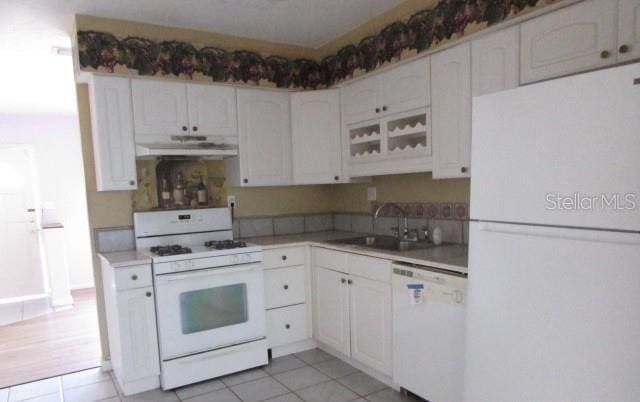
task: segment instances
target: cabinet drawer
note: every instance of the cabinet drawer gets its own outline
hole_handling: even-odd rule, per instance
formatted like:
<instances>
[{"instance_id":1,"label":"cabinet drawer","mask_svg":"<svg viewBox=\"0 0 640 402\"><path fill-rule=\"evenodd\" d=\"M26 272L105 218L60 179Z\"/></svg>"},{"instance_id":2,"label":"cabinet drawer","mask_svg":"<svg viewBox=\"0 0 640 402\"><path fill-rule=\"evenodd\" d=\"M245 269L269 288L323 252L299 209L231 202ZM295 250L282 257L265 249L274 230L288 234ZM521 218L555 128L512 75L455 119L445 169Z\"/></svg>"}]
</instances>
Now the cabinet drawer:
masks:
<instances>
[{"instance_id":1,"label":"cabinet drawer","mask_svg":"<svg viewBox=\"0 0 640 402\"><path fill-rule=\"evenodd\" d=\"M150 265L140 265L138 266L115 268L115 277L116 291L139 288L143 287L152 286L151 267Z\"/></svg>"},{"instance_id":2,"label":"cabinet drawer","mask_svg":"<svg viewBox=\"0 0 640 402\"><path fill-rule=\"evenodd\" d=\"M348 254L348 265L349 274L387 283L391 283L391 262L388 260L370 257L354 254Z\"/></svg>"},{"instance_id":3,"label":"cabinet drawer","mask_svg":"<svg viewBox=\"0 0 640 402\"><path fill-rule=\"evenodd\" d=\"M305 247L289 247L287 248L282 248L263 251L263 268L268 269L305 264Z\"/></svg>"},{"instance_id":4,"label":"cabinet drawer","mask_svg":"<svg viewBox=\"0 0 640 402\"><path fill-rule=\"evenodd\" d=\"M305 284L305 269L304 265L291 267L266 270L264 274L266 302L266 308L268 309L286 306L305 302L306 287Z\"/></svg>"},{"instance_id":5,"label":"cabinet drawer","mask_svg":"<svg viewBox=\"0 0 640 402\"><path fill-rule=\"evenodd\" d=\"M312 250L312 264L323 267L342 272L347 272L347 253L322 248L314 247Z\"/></svg>"},{"instance_id":6,"label":"cabinet drawer","mask_svg":"<svg viewBox=\"0 0 640 402\"><path fill-rule=\"evenodd\" d=\"M266 322L268 343L269 347L274 347L304 340L310 337L307 330L307 307L305 303L299 305L270 310L266 311Z\"/></svg>"}]
</instances>

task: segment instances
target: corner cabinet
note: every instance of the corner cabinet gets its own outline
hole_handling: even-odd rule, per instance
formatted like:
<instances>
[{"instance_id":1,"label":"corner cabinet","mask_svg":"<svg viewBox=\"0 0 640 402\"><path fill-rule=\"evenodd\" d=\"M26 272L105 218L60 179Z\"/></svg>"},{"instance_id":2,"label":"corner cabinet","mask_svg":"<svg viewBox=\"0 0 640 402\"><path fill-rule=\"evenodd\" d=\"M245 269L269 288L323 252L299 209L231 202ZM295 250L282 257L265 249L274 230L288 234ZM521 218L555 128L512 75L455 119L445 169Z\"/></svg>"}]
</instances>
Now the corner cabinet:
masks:
<instances>
[{"instance_id":1,"label":"corner cabinet","mask_svg":"<svg viewBox=\"0 0 640 402\"><path fill-rule=\"evenodd\" d=\"M432 107L433 149L433 178L458 178L469 177L471 142L471 47L470 43L464 43L431 56Z\"/></svg>"},{"instance_id":2,"label":"corner cabinet","mask_svg":"<svg viewBox=\"0 0 640 402\"><path fill-rule=\"evenodd\" d=\"M317 184L338 183L342 181L341 135L340 126L340 92L336 89L291 93L291 114L294 184Z\"/></svg>"},{"instance_id":3,"label":"corner cabinet","mask_svg":"<svg viewBox=\"0 0 640 402\"><path fill-rule=\"evenodd\" d=\"M97 191L133 190L137 189L137 178L136 167L130 80L125 78L99 76L94 74L89 82L89 90L93 144Z\"/></svg>"},{"instance_id":4,"label":"corner cabinet","mask_svg":"<svg viewBox=\"0 0 640 402\"><path fill-rule=\"evenodd\" d=\"M225 160L226 164L227 176L232 186L266 186L289 185L293 184L291 140L289 92L246 89L237 89L237 103L239 146L239 155Z\"/></svg>"}]
</instances>

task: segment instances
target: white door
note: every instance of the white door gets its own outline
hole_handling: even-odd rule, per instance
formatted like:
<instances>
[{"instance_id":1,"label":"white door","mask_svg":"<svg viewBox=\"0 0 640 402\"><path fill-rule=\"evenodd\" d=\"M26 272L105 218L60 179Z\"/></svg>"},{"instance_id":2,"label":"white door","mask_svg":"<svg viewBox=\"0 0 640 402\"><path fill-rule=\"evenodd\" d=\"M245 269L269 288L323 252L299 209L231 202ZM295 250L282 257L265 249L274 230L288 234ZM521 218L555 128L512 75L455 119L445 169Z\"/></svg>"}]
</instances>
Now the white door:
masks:
<instances>
[{"instance_id":1,"label":"white door","mask_svg":"<svg viewBox=\"0 0 640 402\"><path fill-rule=\"evenodd\" d=\"M0 274L2 278L0 282L0 301L3 299L43 294L45 290L44 278L41 268L36 216L36 211L30 153L26 148L17 147L0 149L0 216Z\"/></svg>"},{"instance_id":2,"label":"white door","mask_svg":"<svg viewBox=\"0 0 640 402\"><path fill-rule=\"evenodd\" d=\"M229 86L207 85L187 84L187 90L189 121L189 130L192 135L217 136L237 136L236 93L235 88Z\"/></svg>"},{"instance_id":3,"label":"white door","mask_svg":"<svg viewBox=\"0 0 640 402\"><path fill-rule=\"evenodd\" d=\"M124 379L128 381L160 374L158 355L158 346L155 308L152 287L148 287L117 292L118 315L122 340L120 344L122 348L121 354L124 361L123 367L124 373Z\"/></svg>"},{"instance_id":4,"label":"white door","mask_svg":"<svg viewBox=\"0 0 640 402\"><path fill-rule=\"evenodd\" d=\"M430 87L429 83L430 73L430 68L429 59L425 57L402 65L391 69L381 74L382 86L382 110L383 114L393 114L410 110L426 106L430 103Z\"/></svg>"},{"instance_id":5,"label":"white door","mask_svg":"<svg viewBox=\"0 0 640 402\"><path fill-rule=\"evenodd\" d=\"M547 227L471 222L470 236L465 373L465 400L502 402L523 401L611 401L630 402L640 400L640 342L640 320L638 308L640 302L640 234L551 228Z\"/></svg>"},{"instance_id":6,"label":"white door","mask_svg":"<svg viewBox=\"0 0 640 402\"><path fill-rule=\"evenodd\" d=\"M619 0L618 23L618 61L626 61L640 58L640 0Z\"/></svg>"},{"instance_id":7,"label":"white door","mask_svg":"<svg viewBox=\"0 0 640 402\"><path fill-rule=\"evenodd\" d=\"M260 264L247 264L240 266L206 269L174 274L157 275L154 280L156 289L156 302L159 310L158 321L161 359L166 360L259 339L266 337L264 289L263 273Z\"/></svg>"},{"instance_id":8,"label":"white door","mask_svg":"<svg viewBox=\"0 0 640 402\"><path fill-rule=\"evenodd\" d=\"M466 43L435 54L431 57L432 107L433 166L433 178L452 178L469 177L471 134L471 75L470 44Z\"/></svg>"},{"instance_id":9,"label":"white door","mask_svg":"<svg viewBox=\"0 0 640 402\"><path fill-rule=\"evenodd\" d=\"M392 306L391 293L391 285L363 278L351 276L349 280L350 329L351 355L354 359L368 366L388 375L392 375L392 331L391 310Z\"/></svg>"},{"instance_id":10,"label":"white door","mask_svg":"<svg viewBox=\"0 0 640 402\"><path fill-rule=\"evenodd\" d=\"M189 134L189 123L188 118L186 85L182 83L131 79L135 135L138 142L149 142L149 136L159 137L164 140L172 136Z\"/></svg>"},{"instance_id":11,"label":"white door","mask_svg":"<svg viewBox=\"0 0 640 402\"><path fill-rule=\"evenodd\" d=\"M240 157L241 184L248 186L286 185L292 184L292 164L290 118L289 107L289 94L284 92L243 89L239 89L237 92L238 100L239 148Z\"/></svg>"},{"instance_id":12,"label":"white door","mask_svg":"<svg viewBox=\"0 0 640 402\"><path fill-rule=\"evenodd\" d=\"M314 278L314 335L317 340L333 348L347 356L350 356L349 301L349 290L347 282L348 275L334 271L315 266L313 268Z\"/></svg>"},{"instance_id":13,"label":"white door","mask_svg":"<svg viewBox=\"0 0 640 402\"><path fill-rule=\"evenodd\" d=\"M97 191L133 190L137 188L137 178L135 158L135 151L130 80L125 78L93 76L90 85L90 103L92 118L92 129L97 187Z\"/></svg>"},{"instance_id":14,"label":"white door","mask_svg":"<svg viewBox=\"0 0 640 402\"><path fill-rule=\"evenodd\" d=\"M312 91L291 94L291 110L294 184L316 184L340 182L342 177L341 152L340 110L339 106L340 96L339 89Z\"/></svg>"},{"instance_id":15,"label":"white door","mask_svg":"<svg viewBox=\"0 0 640 402\"><path fill-rule=\"evenodd\" d=\"M471 217L477 219L594 228L640 230L640 157L640 85L633 83L640 79L640 65L632 64L526 86L512 90L474 98L473 112L473 166L474 178L471 182Z\"/></svg>"},{"instance_id":16,"label":"white door","mask_svg":"<svg viewBox=\"0 0 640 402\"><path fill-rule=\"evenodd\" d=\"M360 122L378 117L382 113L381 104L381 81L380 74L361 79L346 85L342 88L343 120L345 124Z\"/></svg>"},{"instance_id":17,"label":"white door","mask_svg":"<svg viewBox=\"0 0 640 402\"><path fill-rule=\"evenodd\" d=\"M608 0L589 0L528 21L521 25L521 84L574 73L615 63L616 59L616 39L615 26L617 1Z\"/></svg>"},{"instance_id":18,"label":"white door","mask_svg":"<svg viewBox=\"0 0 640 402\"><path fill-rule=\"evenodd\" d=\"M472 95L477 96L517 87L519 83L519 27L514 26L483 37L472 42Z\"/></svg>"}]
</instances>

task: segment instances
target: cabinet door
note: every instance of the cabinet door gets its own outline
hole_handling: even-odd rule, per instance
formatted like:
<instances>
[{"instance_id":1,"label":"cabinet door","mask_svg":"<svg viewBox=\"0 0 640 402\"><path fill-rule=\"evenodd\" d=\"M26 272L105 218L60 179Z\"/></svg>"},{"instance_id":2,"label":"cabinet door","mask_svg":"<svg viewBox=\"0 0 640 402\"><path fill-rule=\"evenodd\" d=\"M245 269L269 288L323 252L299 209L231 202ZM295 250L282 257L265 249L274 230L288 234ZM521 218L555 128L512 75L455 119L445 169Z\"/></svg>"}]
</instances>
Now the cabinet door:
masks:
<instances>
[{"instance_id":1,"label":"cabinet door","mask_svg":"<svg viewBox=\"0 0 640 402\"><path fill-rule=\"evenodd\" d=\"M128 381L160 374L155 309L152 287L117 292L118 315L119 319L124 377Z\"/></svg>"},{"instance_id":2,"label":"cabinet door","mask_svg":"<svg viewBox=\"0 0 640 402\"><path fill-rule=\"evenodd\" d=\"M292 139L293 149L293 171L295 184L318 184L339 182L342 176L341 159L341 139L339 101L339 90L331 89L332 90L312 91L291 94Z\"/></svg>"},{"instance_id":3,"label":"cabinet door","mask_svg":"<svg viewBox=\"0 0 640 402\"><path fill-rule=\"evenodd\" d=\"M289 105L289 94L284 92L258 90L240 89L237 91L238 101L239 149L241 185L248 186L288 185L292 183L291 139Z\"/></svg>"},{"instance_id":4,"label":"cabinet door","mask_svg":"<svg viewBox=\"0 0 640 402\"><path fill-rule=\"evenodd\" d=\"M189 130L192 135L219 136L237 136L236 93L235 88L229 86L207 85L188 84L187 89L189 124Z\"/></svg>"},{"instance_id":5,"label":"cabinet door","mask_svg":"<svg viewBox=\"0 0 640 402\"><path fill-rule=\"evenodd\" d=\"M391 310L392 303L391 298L391 285L363 278L351 276L349 285L351 356L362 363L391 376L392 364L392 333Z\"/></svg>"},{"instance_id":6,"label":"cabinet door","mask_svg":"<svg viewBox=\"0 0 640 402\"><path fill-rule=\"evenodd\" d=\"M573 73L604 66L615 63L616 37L615 33L616 1L589 0L528 21L521 25L521 82L526 83Z\"/></svg>"},{"instance_id":7,"label":"cabinet door","mask_svg":"<svg viewBox=\"0 0 640 402\"><path fill-rule=\"evenodd\" d=\"M315 266L313 269L314 275L314 333L317 340L324 343L329 346L346 355L350 355L349 330L349 290L346 281L348 275Z\"/></svg>"},{"instance_id":8,"label":"cabinet door","mask_svg":"<svg viewBox=\"0 0 640 402\"><path fill-rule=\"evenodd\" d=\"M477 96L517 87L519 82L519 27L505 29L481 38L472 42L472 95Z\"/></svg>"},{"instance_id":9,"label":"cabinet door","mask_svg":"<svg viewBox=\"0 0 640 402\"><path fill-rule=\"evenodd\" d=\"M414 61L391 69L381 75L382 85L382 112L386 114L402 112L421 107L426 106L430 103L429 73L429 65L428 58L422 58Z\"/></svg>"},{"instance_id":10,"label":"cabinet door","mask_svg":"<svg viewBox=\"0 0 640 402\"><path fill-rule=\"evenodd\" d=\"M137 180L132 112L131 107L131 95L130 80L125 78L94 76L91 81L90 88L90 102L97 190L101 191L124 190L133 190L137 188Z\"/></svg>"},{"instance_id":11,"label":"cabinet door","mask_svg":"<svg viewBox=\"0 0 640 402\"><path fill-rule=\"evenodd\" d=\"M618 61L626 61L640 58L640 0L619 0L618 29Z\"/></svg>"},{"instance_id":12,"label":"cabinet door","mask_svg":"<svg viewBox=\"0 0 640 402\"><path fill-rule=\"evenodd\" d=\"M380 74L362 79L344 86L342 90L342 97L344 116L343 121L347 124L359 122L371 119L379 116L381 112L380 83Z\"/></svg>"},{"instance_id":13,"label":"cabinet door","mask_svg":"<svg viewBox=\"0 0 640 402\"><path fill-rule=\"evenodd\" d=\"M470 44L466 43L433 55L431 68L432 96L433 178L450 178L469 177L471 131L470 60Z\"/></svg>"},{"instance_id":14,"label":"cabinet door","mask_svg":"<svg viewBox=\"0 0 640 402\"><path fill-rule=\"evenodd\" d=\"M183 135L188 134L189 130L187 107L186 85L182 83L144 80L132 80L132 93L134 117L134 124L136 137L140 135L162 136Z\"/></svg>"}]
</instances>

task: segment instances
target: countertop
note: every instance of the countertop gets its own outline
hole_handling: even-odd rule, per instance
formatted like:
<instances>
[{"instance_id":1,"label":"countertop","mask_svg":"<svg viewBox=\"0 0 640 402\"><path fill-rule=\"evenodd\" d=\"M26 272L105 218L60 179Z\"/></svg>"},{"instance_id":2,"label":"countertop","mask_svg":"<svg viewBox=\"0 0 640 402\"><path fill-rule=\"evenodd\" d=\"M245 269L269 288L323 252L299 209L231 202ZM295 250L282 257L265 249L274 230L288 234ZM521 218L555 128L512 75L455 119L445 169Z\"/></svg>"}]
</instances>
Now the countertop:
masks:
<instances>
[{"instance_id":1,"label":"countertop","mask_svg":"<svg viewBox=\"0 0 640 402\"><path fill-rule=\"evenodd\" d=\"M138 265L151 264L152 261L150 257L146 255L135 250L129 250L127 251L118 251L112 252L98 253L98 257L99 256L104 259L114 268L132 266Z\"/></svg>"},{"instance_id":2,"label":"countertop","mask_svg":"<svg viewBox=\"0 0 640 402\"><path fill-rule=\"evenodd\" d=\"M367 234L348 232L331 231L327 232L310 233L291 235L269 236L246 238L241 240L262 246L266 250L286 246L305 245L310 244L340 251L344 251L411 264L422 265L464 273L468 273L468 246L459 244L445 244L420 250L396 251L379 250L355 245L348 245L332 243L332 240L363 236Z\"/></svg>"}]
</instances>

